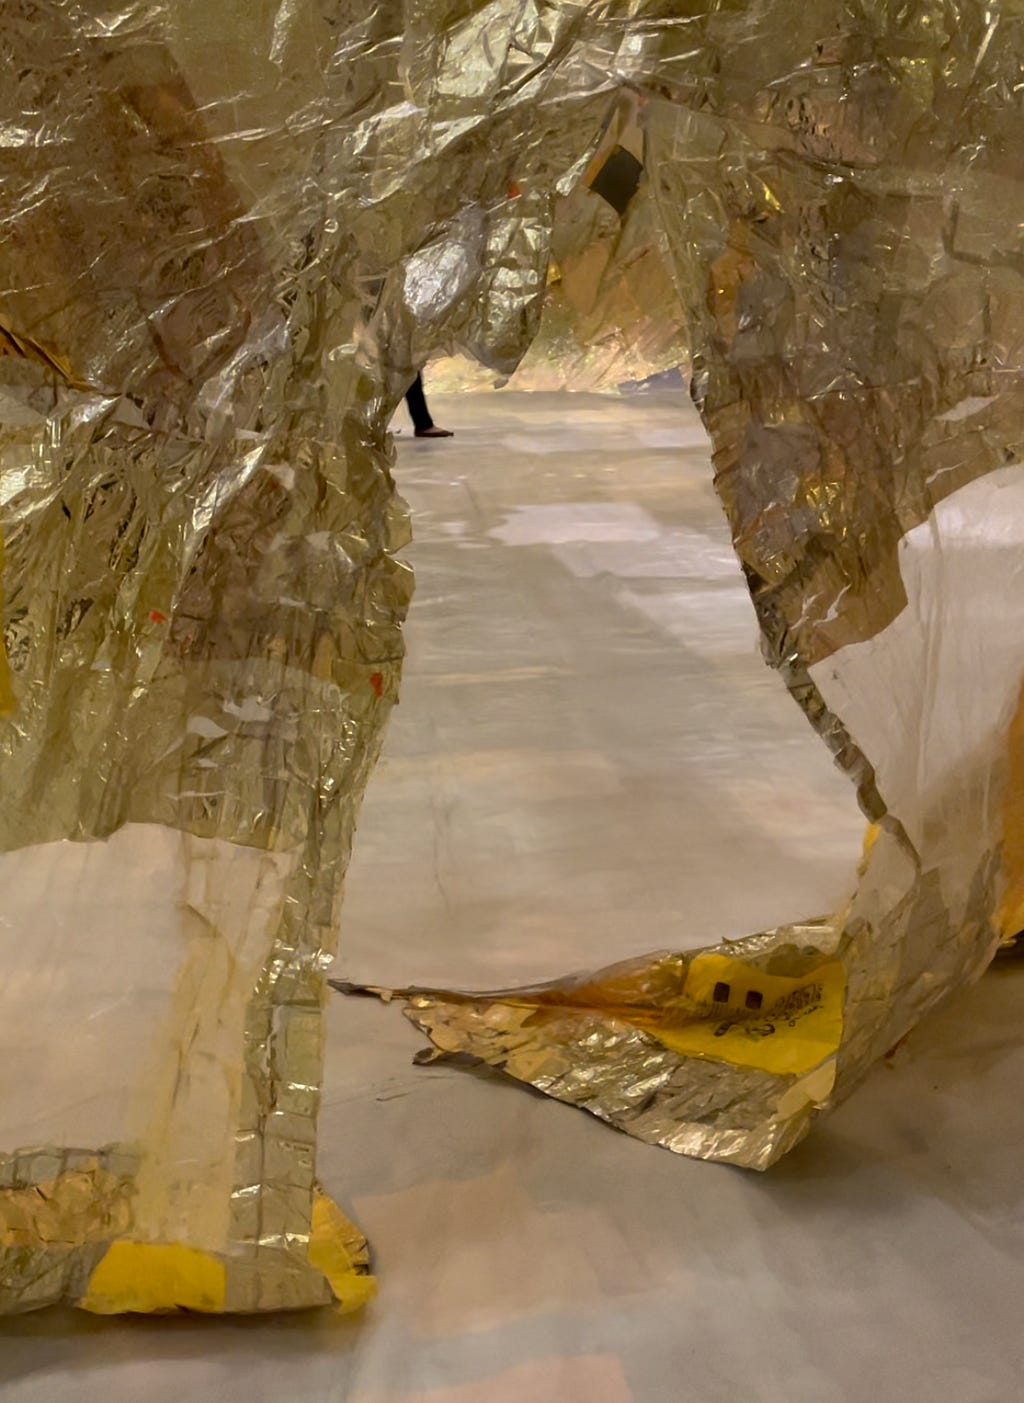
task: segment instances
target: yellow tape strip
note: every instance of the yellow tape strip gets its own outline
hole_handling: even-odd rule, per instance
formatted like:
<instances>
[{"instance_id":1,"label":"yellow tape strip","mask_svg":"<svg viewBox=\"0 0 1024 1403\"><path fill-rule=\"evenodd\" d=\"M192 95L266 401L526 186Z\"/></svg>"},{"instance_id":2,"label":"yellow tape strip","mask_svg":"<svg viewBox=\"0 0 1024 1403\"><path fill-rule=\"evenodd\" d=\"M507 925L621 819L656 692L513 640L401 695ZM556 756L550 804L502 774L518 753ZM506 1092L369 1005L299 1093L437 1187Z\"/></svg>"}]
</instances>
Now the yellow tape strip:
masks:
<instances>
[{"instance_id":1,"label":"yellow tape strip","mask_svg":"<svg viewBox=\"0 0 1024 1403\"><path fill-rule=\"evenodd\" d=\"M338 1302L338 1310L344 1314L357 1310L376 1295L376 1280L364 1271L358 1271L349 1247L358 1233L333 1201L320 1191L315 1191L312 1212L312 1224L308 1255L309 1263L323 1274Z\"/></svg>"}]
</instances>

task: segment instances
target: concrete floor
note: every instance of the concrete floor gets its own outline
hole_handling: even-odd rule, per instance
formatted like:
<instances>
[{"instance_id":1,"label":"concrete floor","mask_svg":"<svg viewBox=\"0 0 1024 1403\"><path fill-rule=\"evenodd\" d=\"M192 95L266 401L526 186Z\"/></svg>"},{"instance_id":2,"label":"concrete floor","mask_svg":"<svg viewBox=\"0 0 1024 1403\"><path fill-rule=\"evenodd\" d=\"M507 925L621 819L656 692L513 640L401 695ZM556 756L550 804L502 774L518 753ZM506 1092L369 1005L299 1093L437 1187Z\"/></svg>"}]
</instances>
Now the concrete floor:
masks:
<instances>
[{"instance_id":1,"label":"concrete floor","mask_svg":"<svg viewBox=\"0 0 1024 1403\"><path fill-rule=\"evenodd\" d=\"M459 429L450 442L399 439L398 482L413 511L418 587L407 632L409 654L401 703L363 812L348 890L341 967L350 977L385 983L455 982L488 987L545 978L654 949L703 944L831 910L847 895L865 829L852 790L760 654L753 611L712 485L705 433L682 391L640 397L491 393L436 401L435 417Z\"/></svg>"},{"instance_id":2,"label":"concrete floor","mask_svg":"<svg viewBox=\"0 0 1024 1403\"><path fill-rule=\"evenodd\" d=\"M177 1399L370 1403L737 1403L1005 1402L1023 1397L1019 1294L1024 1262L1021 970L993 973L930 1022L805 1144L765 1177L683 1160L620 1136L588 1117L488 1075L410 1065L421 1039L394 1008L339 997L331 1003L320 1175L373 1240L381 1295L364 1316L340 1321L326 1314L257 1321L105 1321L58 1312L0 1322L0 1397L4 1403L177 1403ZM404 696L365 806L350 878L339 974L374 983L438 982L485 988L542 979L652 949L704 943L832 909L847 893L864 828L852 792L758 653L752 615L713 493L703 431L680 394L635 397L481 394L432 405L458 437L442 443L399 438L398 480L415 513L417 578Z\"/></svg>"}]
</instances>

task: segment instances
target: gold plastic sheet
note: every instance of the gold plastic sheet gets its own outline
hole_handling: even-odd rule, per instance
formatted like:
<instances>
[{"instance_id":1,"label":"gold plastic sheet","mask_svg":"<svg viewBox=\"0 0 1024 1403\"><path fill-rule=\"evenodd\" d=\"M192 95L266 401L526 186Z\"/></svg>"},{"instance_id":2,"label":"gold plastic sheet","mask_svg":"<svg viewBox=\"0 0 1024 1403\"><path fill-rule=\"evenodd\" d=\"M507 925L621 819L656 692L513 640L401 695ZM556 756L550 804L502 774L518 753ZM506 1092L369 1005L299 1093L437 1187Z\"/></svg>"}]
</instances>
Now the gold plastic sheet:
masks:
<instances>
[{"instance_id":1,"label":"gold plastic sheet","mask_svg":"<svg viewBox=\"0 0 1024 1403\"><path fill-rule=\"evenodd\" d=\"M553 203L547 292L536 335L512 376L499 375L464 355L437 358L428 366L429 389L449 393L484 389L610 391L639 387L657 377L681 380L689 365L689 344L686 317L674 283L658 208L647 185L641 183L646 143L645 96L638 88L624 87L613 103L598 147L577 184Z\"/></svg>"},{"instance_id":2,"label":"gold plastic sheet","mask_svg":"<svg viewBox=\"0 0 1024 1403\"><path fill-rule=\"evenodd\" d=\"M538 991L486 998L417 997L413 1012L444 1050L465 1049L642 1136L687 1152L763 1167L791 1144L939 999L984 968L998 936L1024 925L1021 796L1021 361L1024 339L1018 94L1024 19L1013 4L605 0L394 0L9 0L0 13L0 488L6 681L0 671L5 1082L0 1107L0 1306L19 1310L66 1298L96 1310L256 1310L367 1298L365 1247L315 1183L322 1003L354 817L397 690L410 576L396 557L408 534L391 476L387 418L427 358L458 351L509 375L539 327L562 204L580 187L621 220L598 283L611 296L634 234L674 279L721 492L771 662L854 781L878 832L851 908L834 919ZM641 166L594 167L626 92L643 135ZM566 268L594 241L586 233L561 252Z\"/></svg>"},{"instance_id":3,"label":"gold plastic sheet","mask_svg":"<svg viewBox=\"0 0 1024 1403\"><path fill-rule=\"evenodd\" d=\"M366 1256L356 1233L319 1194L314 1177L324 976L336 939L339 894L358 802L397 691L410 573L395 557L408 535L390 472L389 415L424 358L448 344L510 371L533 333L546 285L552 201L572 187L596 147L620 82L617 54L630 35L577 5L481 7L253 0L12 0L0 16L0 213L3 222L0 384L4 625L2 874L4 967L0 1308L23 1310L65 1297L95 1310L256 1310L367 1298Z\"/></svg>"},{"instance_id":4,"label":"gold plastic sheet","mask_svg":"<svg viewBox=\"0 0 1024 1403\"><path fill-rule=\"evenodd\" d=\"M1024 18L1014 7L760 4L644 7L639 29L653 41L642 80L646 175L637 197L653 200L690 322L694 395L711 435L716 480L761 625L765 654L852 780L873 826L858 889L847 910L812 924L772 931L699 953L669 953L547 987L486 994L406 990L408 1014L444 1053L469 1054L646 1140L685 1152L764 1169L787 1150L938 1002L985 968L997 946L1024 927L1021 855L1022 562L1021 372L1024 285L1017 265L1024 198L1014 136L1021 122L1014 87L1024 49Z\"/></svg>"}]
</instances>

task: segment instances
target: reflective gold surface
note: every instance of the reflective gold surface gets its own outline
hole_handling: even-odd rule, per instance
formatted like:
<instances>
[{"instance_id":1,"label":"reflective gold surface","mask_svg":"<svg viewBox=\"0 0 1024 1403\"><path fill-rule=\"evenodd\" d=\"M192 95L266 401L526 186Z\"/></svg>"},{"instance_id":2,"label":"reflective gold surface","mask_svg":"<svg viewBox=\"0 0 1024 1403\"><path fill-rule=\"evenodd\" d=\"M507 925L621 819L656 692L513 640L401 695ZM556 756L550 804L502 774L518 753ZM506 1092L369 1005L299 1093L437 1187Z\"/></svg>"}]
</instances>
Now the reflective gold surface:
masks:
<instances>
[{"instance_id":1,"label":"reflective gold surface","mask_svg":"<svg viewBox=\"0 0 1024 1403\"><path fill-rule=\"evenodd\" d=\"M408 1012L444 1052L467 1052L647 1138L689 1152L765 1168L950 990L981 972L1017 918L1016 778L1021 619L1021 281L1012 266L1023 206L1011 134L1018 121L1009 86L1024 36L1014 9L873 7L869 15L827 2L798 10L765 2L737 10L713 5L669 18L665 7L643 7L649 66L643 80L646 179L635 198L653 198L691 328L694 395L711 435L717 481L761 624L765 654L850 776L877 831L852 905L810 937L787 928L730 945L721 955L757 967L801 953L840 961L846 973L842 1043L813 1076L758 1076L722 1058L670 1056L631 1003L616 998L619 970L538 992L480 996L428 990L411 995ZM657 986L663 959L639 967L643 1007L672 1002Z\"/></svg>"},{"instance_id":2,"label":"reflective gold surface","mask_svg":"<svg viewBox=\"0 0 1024 1403\"><path fill-rule=\"evenodd\" d=\"M4 637L13 693L0 742L5 787L0 852L116 886L119 836L186 834L156 862L176 891L163 905L141 887L117 918L142 932L170 913L149 1055L124 1070L136 1109L111 1111L112 1139L132 1161L132 1241L144 1249L175 1246L225 1263L224 1309L258 1310L327 1300L326 1277L310 1265L323 991L356 809L397 692L410 574L396 558L408 531L394 488L386 423L416 371L432 354L459 350L508 375L539 327L561 199L603 200L621 221L592 293L595 321L656 325L657 300L639 263L629 316L614 304L640 248L655 286L669 267L687 322L694 394L713 442L717 483L761 623L766 655L846 770L880 831L850 910L830 922L752 937L720 954L795 985L825 965L843 965L842 1041L813 1070L780 1072L672 1050L603 995L581 1015L571 984L531 1013L533 997L429 1000L414 1011L431 1033L674 1149L764 1167L951 989L983 969L995 945L994 912L1020 881L1007 779L1019 769L1011 727L1021 689L1018 536L1022 329L1018 81L1024 19L1012 5L713 4L382 4L13 0L0 17L0 208L3 220L0 392ZM46 1224L23 1216L15 1307L81 1297L86 1284L52 1262L105 1220L108 1250L125 1228L71 1201ZM90 942L89 922L46 945L21 909L6 922L19 973L5 997L36 999ZM642 172L620 124L618 176L595 163L625 92L642 138ZM658 959L638 970L644 1006L671 995ZM562 262L586 288L587 237L567 236ZM58 1048L62 1022L39 997L38 1024ZM988 583L973 596L960 565L967 555Z\"/></svg>"}]
</instances>

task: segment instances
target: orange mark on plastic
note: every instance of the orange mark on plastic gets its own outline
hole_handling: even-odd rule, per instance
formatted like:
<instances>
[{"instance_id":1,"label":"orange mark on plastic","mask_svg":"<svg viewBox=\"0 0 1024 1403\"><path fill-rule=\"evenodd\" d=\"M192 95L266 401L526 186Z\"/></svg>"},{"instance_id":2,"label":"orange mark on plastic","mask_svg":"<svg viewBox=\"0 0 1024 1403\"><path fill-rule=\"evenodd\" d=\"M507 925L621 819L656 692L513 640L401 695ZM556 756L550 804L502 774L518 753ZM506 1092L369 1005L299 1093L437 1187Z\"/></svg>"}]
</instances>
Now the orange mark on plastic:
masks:
<instances>
[{"instance_id":1,"label":"orange mark on plastic","mask_svg":"<svg viewBox=\"0 0 1024 1403\"><path fill-rule=\"evenodd\" d=\"M520 197L522 191L517 181L513 180L509 184L507 194L509 199L514 199Z\"/></svg>"},{"instance_id":2,"label":"orange mark on plastic","mask_svg":"<svg viewBox=\"0 0 1024 1403\"><path fill-rule=\"evenodd\" d=\"M380 698L383 696L384 688L384 682L383 675L379 672L374 672L370 678L370 682L377 697Z\"/></svg>"},{"instance_id":3,"label":"orange mark on plastic","mask_svg":"<svg viewBox=\"0 0 1024 1403\"><path fill-rule=\"evenodd\" d=\"M160 611L154 609L149 612L149 621L156 623L163 623L167 621L167 616Z\"/></svg>"}]
</instances>

